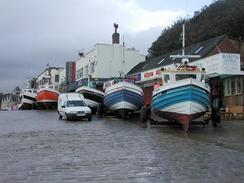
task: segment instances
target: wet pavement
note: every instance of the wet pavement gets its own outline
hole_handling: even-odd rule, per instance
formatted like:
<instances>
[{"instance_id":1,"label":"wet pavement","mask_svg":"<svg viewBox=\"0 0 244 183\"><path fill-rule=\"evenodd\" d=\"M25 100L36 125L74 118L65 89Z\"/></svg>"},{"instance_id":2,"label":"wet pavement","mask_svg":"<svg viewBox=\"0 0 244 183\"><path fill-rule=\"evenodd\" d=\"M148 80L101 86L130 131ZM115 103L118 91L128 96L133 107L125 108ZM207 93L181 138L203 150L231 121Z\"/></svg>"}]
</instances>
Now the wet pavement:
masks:
<instances>
[{"instance_id":1,"label":"wet pavement","mask_svg":"<svg viewBox=\"0 0 244 183\"><path fill-rule=\"evenodd\" d=\"M166 126L158 128L142 128L137 118L124 121L111 117L107 117L100 119L94 116L92 122L84 121L72 121L58 120L58 114L54 111L0 111L0 182L8 183L13 182L50 182L54 183L85 182L100 182L107 183L112 182L119 183L123 182L140 183L174 182L199 183L221 182L228 183L244 182L244 121L223 121L222 128L213 129L211 125L204 128L200 126L194 126L189 134L184 134L180 128Z\"/></svg>"}]
</instances>

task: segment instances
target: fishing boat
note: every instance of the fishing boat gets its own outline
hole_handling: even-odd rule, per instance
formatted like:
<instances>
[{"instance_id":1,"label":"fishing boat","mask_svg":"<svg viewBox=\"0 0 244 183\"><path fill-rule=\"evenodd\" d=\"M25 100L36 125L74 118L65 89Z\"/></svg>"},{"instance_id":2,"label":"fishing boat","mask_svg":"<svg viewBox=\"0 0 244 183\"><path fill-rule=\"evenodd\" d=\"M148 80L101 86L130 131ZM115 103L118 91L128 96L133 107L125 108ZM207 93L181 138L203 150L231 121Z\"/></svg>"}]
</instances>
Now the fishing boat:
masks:
<instances>
[{"instance_id":1,"label":"fishing boat","mask_svg":"<svg viewBox=\"0 0 244 183\"><path fill-rule=\"evenodd\" d=\"M86 86L82 86L78 88L77 88L75 92L82 94L84 96L84 100L86 103L91 109L94 114L97 110L99 106L103 101L104 97L104 92L101 91L97 89Z\"/></svg>"},{"instance_id":2,"label":"fishing boat","mask_svg":"<svg viewBox=\"0 0 244 183\"><path fill-rule=\"evenodd\" d=\"M166 119L173 122L177 122L181 124L184 130L184 131L188 131L192 121L202 116L208 110L210 101L210 88L204 81L205 69L194 66L189 64L189 58L199 58L199 55L185 55L184 44L184 24L183 27L183 44L182 55L172 55L171 58L181 58L183 62L179 65L175 65L171 67L167 68L161 68L161 74L163 82L163 85L153 91L152 102L151 108L153 113Z\"/></svg>"},{"instance_id":3,"label":"fishing boat","mask_svg":"<svg viewBox=\"0 0 244 183\"><path fill-rule=\"evenodd\" d=\"M162 68L162 74L164 85L153 91L152 104L152 111L156 114L170 121L178 122L183 125L184 131L188 131L190 125L193 120L198 118L202 116L208 110L210 99L210 87L201 80L205 72L198 69L194 67L184 64L179 67L175 69L168 69Z\"/></svg>"},{"instance_id":4,"label":"fishing boat","mask_svg":"<svg viewBox=\"0 0 244 183\"><path fill-rule=\"evenodd\" d=\"M19 107L17 108L24 110L29 110L34 108L35 106L36 100L36 96L37 94L36 89L31 89L32 88L28 89L23 89L20 94L20 104L18 105Z\"/></svg>"},{"instance_id":5,"label":"fishing boat","mask_svg":"<svg viewBox=\"0 0 244 183\"><path fill-rule=\"evenodd\" d=\"M128 113L133 112L138 110L144 105L143 90L139 87L134 84L128 82L122 81L117 83L116 83L106 88L105 93L104 102L105 108L109 110L117 113L121 115L124 120L128 114Z\"/></svg>"},{"instance_id":6,"label":"fishing boat","mask_svg":"<svg viewBox=\"0 0 244 183\"><path fill-rule=\"evenodd\" d=\"M47 109L57 108L57 105L59 93L58 90L57 92L54 85L46 84L45 85L41 85L39 86L39 90L37 92L36 100L37 106Z\"/></svg>"},{"instance_id":7,"label":"fishing boat","mask_svg":"<svg viewBox=\"0 0 244 183\"><path fill-rule=\"evenodd\" d=\"M46 109L50 109L57 108L57 105L59 93L56 88L55 85L52 85L51 80L51 72L49 64L47 66L47 73L43 76L43 80L47 82L43 85L41 85L40 84L39 89L37 92L36 100L37 106Z\"/></svg>"}]
</instances>

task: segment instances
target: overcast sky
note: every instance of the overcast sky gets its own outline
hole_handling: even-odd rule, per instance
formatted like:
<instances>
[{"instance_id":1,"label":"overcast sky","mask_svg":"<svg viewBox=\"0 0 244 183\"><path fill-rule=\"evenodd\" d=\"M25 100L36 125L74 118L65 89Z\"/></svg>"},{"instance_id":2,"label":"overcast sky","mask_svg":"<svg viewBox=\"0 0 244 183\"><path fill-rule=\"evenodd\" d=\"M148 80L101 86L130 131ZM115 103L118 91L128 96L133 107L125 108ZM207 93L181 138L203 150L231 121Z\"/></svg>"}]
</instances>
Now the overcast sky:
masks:
<instances>
[{"instance_id":1,"label":"overcast sky","mask_svg":"<svg viewBox=\"0 0 244 183\"><path fill-rule=\"evenodd\" d=\"M200 9L205 5L209 5L213 0L0 0L0 92L10 92L16 86L24 87L24 83L30 78L34 77L44 69L48 63L52 66L59 66L64 67L66 61L72 61L77 59L79 50L84 49L85 53L93 48L96 43L111 43L111 36L114 30L113 25L114 21L119 24L119 34L123 36L127 47L134 47L142 53L147 55L147 50L160 34L163 28L170 25L180 17L192 16L194 12Z\"/></svg>"}]
</instances>

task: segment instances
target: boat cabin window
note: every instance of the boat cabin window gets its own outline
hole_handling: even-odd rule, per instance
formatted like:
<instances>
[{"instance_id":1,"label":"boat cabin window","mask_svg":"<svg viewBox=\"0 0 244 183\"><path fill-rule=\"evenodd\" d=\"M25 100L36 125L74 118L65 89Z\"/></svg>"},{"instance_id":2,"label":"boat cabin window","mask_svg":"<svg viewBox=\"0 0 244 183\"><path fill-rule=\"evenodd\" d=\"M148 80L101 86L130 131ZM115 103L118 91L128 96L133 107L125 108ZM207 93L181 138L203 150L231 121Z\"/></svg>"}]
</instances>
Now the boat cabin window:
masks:
<instances>
[{"instance_id":1,"label":"boat cabin window","mask_svg":"<svg viewBox=\"0 0 244 183\"><path fill-rule=\"evenodd\" d=\"M203 74L201 74L201 80L202 82L205 78L205 75Z\"/></svg>"},{"instance_id":2,"label":"boat cabin window","mask_svg":"<svg viewBox=\"0 0 244 183\"><path fill-rule=\"evenodd\" d=\"M85 102L81 100L75 100L71 101L67 101L67 107L74 107L83 106L87 106Z\"/></svg>"},{"instance_id":3,"label":"boat cabin window","mask_svg":"<svg viewBox=\"0 0 244 183\"><path fill-rule=\"evenodd\" d=\"M49 85L51 86L48 86L49 89L54 89L53 86Z\"/></svg>"},{"instance_id":4,"label":"boat cabin window","mask_svg":"<svg viewBox=\"0 0 244 183\"><path fill-rule=\"evenodd\" d=\"M176 81L179 80L187 79L188 78L192 78L196 79L196 74L176 74L175 77Z\"/></svg>"},{"instance_id":5,"label":"boat cabin window","mask_svg":"<svg viewBox=\"0 0 244 183\"><path fill-rule=\"evenodd\" d=\"M170 78L169 74L165 74L163 78L164 79L164 83L167 83L170 79Z\"/></svg>"}]
</instances>

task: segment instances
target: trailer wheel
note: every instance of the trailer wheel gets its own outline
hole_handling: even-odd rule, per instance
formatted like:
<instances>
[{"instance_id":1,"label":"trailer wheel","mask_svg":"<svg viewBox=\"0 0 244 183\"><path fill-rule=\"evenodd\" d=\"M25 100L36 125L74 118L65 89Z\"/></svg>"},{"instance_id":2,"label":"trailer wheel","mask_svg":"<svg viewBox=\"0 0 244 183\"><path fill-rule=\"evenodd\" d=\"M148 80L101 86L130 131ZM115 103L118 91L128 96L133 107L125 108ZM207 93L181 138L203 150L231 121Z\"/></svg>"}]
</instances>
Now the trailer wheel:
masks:
<instances>
[{"instance_id":1,"label":"trailer wheel","mask_svg":"<svg viewBox=\"0 0 244 183\"><path fill-rule=\"evenodd\" d=\"M142 123L146 123L147 119L147 108L144 106L141 107L140 115L140 119Z\"/></svg>"}]
</instances>

